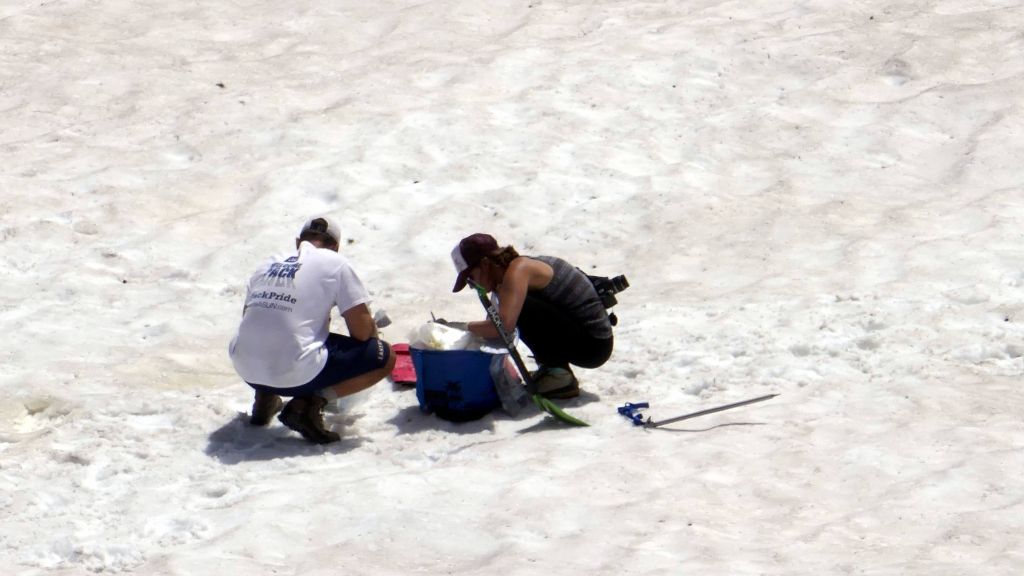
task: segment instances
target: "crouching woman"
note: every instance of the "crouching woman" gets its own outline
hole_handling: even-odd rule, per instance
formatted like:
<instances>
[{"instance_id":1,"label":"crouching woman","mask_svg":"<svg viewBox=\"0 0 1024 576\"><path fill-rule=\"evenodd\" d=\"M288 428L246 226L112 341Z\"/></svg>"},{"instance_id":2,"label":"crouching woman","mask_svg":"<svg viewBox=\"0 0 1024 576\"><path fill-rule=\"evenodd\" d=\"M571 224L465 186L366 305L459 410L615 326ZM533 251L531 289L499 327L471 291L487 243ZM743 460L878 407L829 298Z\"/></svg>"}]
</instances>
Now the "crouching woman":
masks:
<instances>
[{"instance_id":1,"label":"crouching woman","mask_svg":"<svg viewBox=\"0 0 1024 576\"><path fill-rule=\"evenodd\" d=\"M491 235L477 233L462 239L450 254L457 270L457 279L452 292L459 292L470 282L498 295L500 318L508 331L518 328L521 341L530 349L539 368L532 376L538 393L549 398L571 398L579 395L579 384L570 365L591 369L602 366L610 358L613 348L612 328L607 311L589 278L566 260L551 256L522 256L511 246L500 247ZM469 322L466 329L484 338L496 338L500 335L490 320Z\"/></svg>"}]
</instances>

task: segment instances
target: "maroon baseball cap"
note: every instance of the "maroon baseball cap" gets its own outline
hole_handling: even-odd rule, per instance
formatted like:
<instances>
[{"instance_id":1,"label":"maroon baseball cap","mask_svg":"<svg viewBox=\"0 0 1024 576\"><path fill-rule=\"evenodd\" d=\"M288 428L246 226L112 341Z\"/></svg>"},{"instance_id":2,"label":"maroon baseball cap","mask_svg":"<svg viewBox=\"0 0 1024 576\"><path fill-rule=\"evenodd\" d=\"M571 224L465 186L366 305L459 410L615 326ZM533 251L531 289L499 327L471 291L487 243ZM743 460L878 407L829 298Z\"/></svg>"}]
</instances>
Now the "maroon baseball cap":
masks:
<instances>
[{"instance_id":1,"label":"maroon baseball cap","mask_svg":"<svg viewBox=\"0 0 1024 576\"><path fill-rule=\"evenodd\" d=\"M498 243L492 236L482 233L476 233L462 239L452 250L451 257L458 274L453 292L458 292L466 286L468 277L472 269L479 264L482 259L498 250Z\"/></svg>"}]
</instances>

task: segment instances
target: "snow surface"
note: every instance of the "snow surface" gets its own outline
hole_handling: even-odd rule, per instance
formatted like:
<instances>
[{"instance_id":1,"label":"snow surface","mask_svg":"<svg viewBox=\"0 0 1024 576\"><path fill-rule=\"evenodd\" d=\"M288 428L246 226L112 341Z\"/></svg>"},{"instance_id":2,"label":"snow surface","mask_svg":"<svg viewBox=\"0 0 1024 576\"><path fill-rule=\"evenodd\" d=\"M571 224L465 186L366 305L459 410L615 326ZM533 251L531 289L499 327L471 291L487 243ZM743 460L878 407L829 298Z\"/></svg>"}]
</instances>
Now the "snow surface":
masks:
<instances>
[{"instance_id":1,"label":"snow surface","mask_svg":"<svg viewBox=\"0 0 1024 576\"><path fill-rule=\"evenodd\" d=\"M0 260L6 282L0 307L0 575L113 573L200 575L467 574L825 574L1024 574L1024 397L1021 392L1024 348L1024 3L1016 0L800 1L308 1L4 0L0 5ZM586 393L563 406L593 427L567 428L533 411L513 420L501 413L459 426L418 412L414 392L382 382L329 419L344 439L328 447L311 446L276 423L266 431L245 426L251 396L229 365L225 348L239 318L245 278L262 257L289 247L302 219L327 212L346 226L345 252L394 323L383 335L396 343L429 317L483 318L472 294L453 295L449 249L462 235L485 230L526 253L560 255L591 272L627 275L614 356L604 368L579 372ZM768 393L781 394L770 401L645 432L615 412L625 402L649 401L648 415L660 419Z\"/></svg>"}]
</instances>

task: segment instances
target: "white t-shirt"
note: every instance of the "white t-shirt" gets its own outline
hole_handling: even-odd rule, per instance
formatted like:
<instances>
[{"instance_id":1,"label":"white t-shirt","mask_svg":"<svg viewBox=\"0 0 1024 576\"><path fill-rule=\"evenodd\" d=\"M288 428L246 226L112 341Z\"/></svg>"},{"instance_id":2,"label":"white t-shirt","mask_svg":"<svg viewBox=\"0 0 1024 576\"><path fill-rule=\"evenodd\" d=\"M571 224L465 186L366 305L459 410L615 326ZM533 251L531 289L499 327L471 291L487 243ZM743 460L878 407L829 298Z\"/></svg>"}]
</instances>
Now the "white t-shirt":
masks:
<instances>
[{"instance_id":1,"label":"white t-shirt","mask_svg":"<svg viewBox=\"0 0 1024 576\"><path fill-rule=\"evenodd\" d=\"M324 344L328 335L331 309L335 306L343 313L353 307L370 301L368 293L346 258L331 250L317 248L309 242L302 242L297 254L274 257L261 266L249 281L243 318L236 334L229 345L229 353L236 372L246 382L281 388L300 386L312 380L326 365L327 353Z\"/></svg>"}]
</instances>

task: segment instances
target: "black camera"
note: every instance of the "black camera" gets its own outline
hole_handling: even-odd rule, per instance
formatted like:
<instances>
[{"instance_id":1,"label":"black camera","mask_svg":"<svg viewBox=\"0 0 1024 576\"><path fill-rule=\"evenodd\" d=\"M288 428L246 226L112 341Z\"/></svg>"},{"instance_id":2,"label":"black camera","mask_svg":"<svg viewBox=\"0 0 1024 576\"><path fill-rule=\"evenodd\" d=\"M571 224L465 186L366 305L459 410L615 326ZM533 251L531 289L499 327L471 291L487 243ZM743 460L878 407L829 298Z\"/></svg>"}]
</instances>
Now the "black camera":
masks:
<instances>
[{"instance_id":1,"label":"black camera","mask_svg":"<svg viewBox=\"0 0 1024 576\"><path fill-rule=\"evenodd\" d=\"M614 307L617 303L615 295L629 287L629 283L624 275L620 275L612 278L604 277L588 276L592 283L602 303L606 309Z\"/></svg>"}]
</instances>

